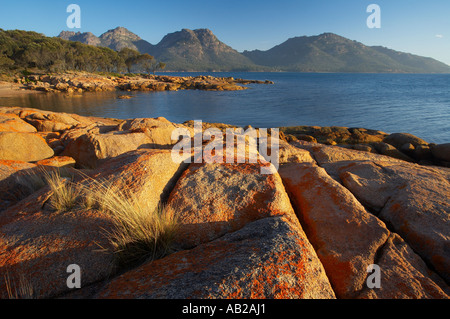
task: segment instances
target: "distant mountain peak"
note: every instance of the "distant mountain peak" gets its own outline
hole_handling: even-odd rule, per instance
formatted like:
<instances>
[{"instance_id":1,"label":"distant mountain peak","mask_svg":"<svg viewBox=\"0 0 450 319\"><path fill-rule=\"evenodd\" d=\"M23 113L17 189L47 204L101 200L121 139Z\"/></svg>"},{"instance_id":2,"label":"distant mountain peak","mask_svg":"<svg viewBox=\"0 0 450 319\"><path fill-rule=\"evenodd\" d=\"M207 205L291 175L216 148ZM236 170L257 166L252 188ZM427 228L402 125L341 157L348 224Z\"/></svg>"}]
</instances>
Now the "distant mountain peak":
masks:
<instances>
[{"instance_id":1,"label":"distant mountain peak","mask_svg":"<svg viewBox=\"0 0 450 319\"><path fill-rule=\"evenodd\" d=\"M65 31L63 31L57 36L65 40L75 41L84 43L89 45L98 46L101 44L101 40L93 34L90 32L80 33L82 32Z\"/></svg>"},{"instance_id":2,"label":"distant mountain peak","mask_svg":"<svg viewBox=\"0 0 450 319\"><path fill-rule=\"evenodd\" d=\"M309 72L318 72L393 73L450 73L450 67L438 61L431 59L404 53L380 47L371 47L333 33L325 33L315 36L307 36L291 38L284 42L266 51L255 50L251 51L246 51L242 53L256 64L271 67L277 70L286 71Z\"/></svg>"},{"instance_id":3,"label":"distant mountain peak","mask_svg":"<svg viewBox=\"0 0 450 319\"><path fill-rule=\"evenodd\" d=\"M266 70L308 72L355 72L416 73L450 73L450 66L435 60L376 46L367 46L359 42L351 40L331 32L326 32L318 35L293 37L267 51L253 50L240 53L219 40L210 29L202 28L193 30L185 28L179 31L167 34L157 45L152 45L124 27L120 26L106 32L98 37L89 32L85 33L66 31L61 32L59 37L68 40L81 42L97 46L103 46L118 51L124 48L130 48L143 53L149 53L158 60L167 63L167 70L180 71L213 71L248 70L255 71Z\"/></svg>"},{"instance_id":4,"label":"distant mountain peak","mask_svg":"<svg viewBox=\"0 0 450 319\"><path fill-rule=\"evenodd\" d=\"M58 36L58 37L63 39L65 40L69 40L71 36L72 38L73 36L81 34L81 32L77 32L77 33L73 31L61 31L59 35Z\"/></svg>"},{"instance_id":5,"label":"distant mountain peak","mask_svg":"<svg viewBox=\"0 0 450 319\"><path fill-rule=\"evenodd\" d=\"M117 28L110 30L109 30L100 36L100 39L108 40L112 40L127 39L133 41L138 41L142 39L139 36L134 33L123 27L117 27Z\"/></svg>"}]
</instances>

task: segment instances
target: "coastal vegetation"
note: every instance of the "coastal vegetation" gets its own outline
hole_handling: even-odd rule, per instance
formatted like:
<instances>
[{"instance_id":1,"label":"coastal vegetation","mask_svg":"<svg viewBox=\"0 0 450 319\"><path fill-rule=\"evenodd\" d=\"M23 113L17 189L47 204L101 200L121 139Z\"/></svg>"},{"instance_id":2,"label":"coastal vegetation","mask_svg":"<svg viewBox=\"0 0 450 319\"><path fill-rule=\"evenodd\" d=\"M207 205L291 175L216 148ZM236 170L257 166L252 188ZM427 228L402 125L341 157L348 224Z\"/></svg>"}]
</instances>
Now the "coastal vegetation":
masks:
<instances>
[{"instance_id":1,"label":"coastal vegetation","mask_svg":"<svg viewBox=\"0 0 450 319\"><path fill-rule=\"evenodd\" d=\"M77 42L64 40L56 37L47 37L41 34L34 32L16 30L6 31L0 29L0 71L4 72L13 71L21 71L31 69L39 69L48 72L63 72L68 70L94 72L115 72L120 73L126 71L130 73L134 71L141 71L154 72L160 68L164 68L164 64L154 59L154 57L148 54L142 54L135 50L127 48L117 51L104 47L98 47Z\"/></svg>"}]
</instances>

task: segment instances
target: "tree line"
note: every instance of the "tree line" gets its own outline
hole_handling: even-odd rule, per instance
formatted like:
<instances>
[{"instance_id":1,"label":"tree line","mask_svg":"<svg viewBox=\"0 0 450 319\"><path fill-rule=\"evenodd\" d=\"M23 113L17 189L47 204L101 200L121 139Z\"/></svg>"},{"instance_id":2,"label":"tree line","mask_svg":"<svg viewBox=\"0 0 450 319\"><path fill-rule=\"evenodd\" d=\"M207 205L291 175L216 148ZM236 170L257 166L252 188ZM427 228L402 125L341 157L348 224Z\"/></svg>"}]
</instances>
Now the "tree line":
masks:
<instances>
[{"instance_id":1,"label":"tree line","mask_svg":"<svg viewBox=\"0 0 450 319\"><path fill-rule=\"evenodd\" d=\"M97 47L77 42L65 40L54 37L47 37L41 34L35 32L16 30L5 31L0 28L0 71L28 69L36 68L44 70L48 72L61 72L71 70L93 72L115 72L120 73L125 72L132 73L132 71L153 73L160 69L165 69L165 64L157 61L154 57L146 53L142 54L138 51L127 48L122 49L118 52L106 47Z\"/></svg>"}]
</instances>

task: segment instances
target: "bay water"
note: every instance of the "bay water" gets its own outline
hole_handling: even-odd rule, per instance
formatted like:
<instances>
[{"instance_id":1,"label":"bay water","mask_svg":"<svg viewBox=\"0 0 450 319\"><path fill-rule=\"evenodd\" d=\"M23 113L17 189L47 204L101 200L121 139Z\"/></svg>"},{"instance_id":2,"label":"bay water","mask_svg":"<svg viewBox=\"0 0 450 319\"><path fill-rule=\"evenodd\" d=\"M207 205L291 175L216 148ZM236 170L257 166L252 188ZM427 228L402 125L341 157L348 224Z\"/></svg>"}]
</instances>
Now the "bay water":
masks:
<instances>
[{"instance_id":1,"label":"bay water","mask_svg":"<svg viewBox=\"0 0 450 319\"><path fill-rule=\"evenodd\" d=\"M311 126L333 126L356 127L379 130L389 133L403 132L413 134L431 143L450 143L450 74L441 75L433 74L361 74L273 73L231 72L233 73L163 73L167 75L191 76L207 75L259 80L270 80L276 84L249 84L249 90L225 92L190 90L171 92L123 92L85 93L81 95L68 96L64 94L30 94L13 97L0 97L0 106L12 106L29 107L60 112L75 113L81 115L123 119L157 117L164 117L173 122L180 123L191 120L266 128L306 125ZM117 95L130 94L132 99L118 99Z\"/></svg>"}]
</instances>

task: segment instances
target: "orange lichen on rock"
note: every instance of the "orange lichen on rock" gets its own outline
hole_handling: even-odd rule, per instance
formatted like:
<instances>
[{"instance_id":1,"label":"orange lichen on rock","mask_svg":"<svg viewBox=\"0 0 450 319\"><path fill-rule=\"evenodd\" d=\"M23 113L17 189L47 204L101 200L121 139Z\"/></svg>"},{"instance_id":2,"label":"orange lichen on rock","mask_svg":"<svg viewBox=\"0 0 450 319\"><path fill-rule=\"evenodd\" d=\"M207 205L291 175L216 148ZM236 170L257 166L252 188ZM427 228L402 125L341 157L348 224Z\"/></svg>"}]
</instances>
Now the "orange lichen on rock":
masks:
<instances>
[{"instance_id":1,"label":"orange lichen on rock","mask_svg":"<svg viewBox=\"0 0 450 319\"><path fill-rule=\"evenodd\" d=\"M350 192L330 177L323 168L308 164L287 164L280 169L280 173L301 222L310 240L323 264L337 295L342 298L350 298L363 287L366 276L366 267L374 262L376 252L389 236L389 232L383 223L366 211Z\"/></svg>"},{"instance_id":2,"label":"orange lichen on rock","mask_svg":"<svg viewBox=\"0 0 450 319\"><path fill-rule=\"evenodd\" d=\"M246 299L250 298L269 299L302 298L334 298L334 294L322 267L314 251L310 246L301 230L294 226L284 217L270 217L250 223L240 230L226 235L214 241L200 245L193 249L181 251L162 259L145 264L114 279L97 294L96 298L163 298L167 299L192 298Z\"/></svg>"},{"instance_id":3,"label":"orange lichen on rock","mask_svg":"<svg viewBox=\"0 0 450 319\"><path fill-rule=\"evenodd\" d=\"M278 174L266 175L261 174L261 163L259 164L191 164L181 177L171 194L168 204L176 207L177 215L181 225L177 242L184 248L190 248L202 243L208 242L229 232L238 230L250 222L266 217L282 215L288 215L295 220L295 215L281 180Z\"/></svg>"}]
</instances>

